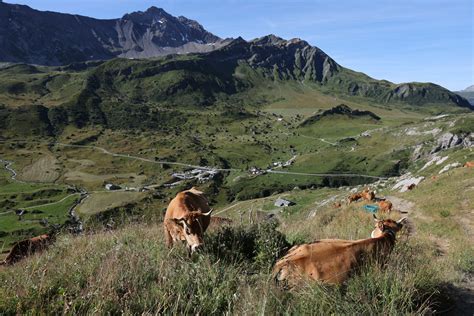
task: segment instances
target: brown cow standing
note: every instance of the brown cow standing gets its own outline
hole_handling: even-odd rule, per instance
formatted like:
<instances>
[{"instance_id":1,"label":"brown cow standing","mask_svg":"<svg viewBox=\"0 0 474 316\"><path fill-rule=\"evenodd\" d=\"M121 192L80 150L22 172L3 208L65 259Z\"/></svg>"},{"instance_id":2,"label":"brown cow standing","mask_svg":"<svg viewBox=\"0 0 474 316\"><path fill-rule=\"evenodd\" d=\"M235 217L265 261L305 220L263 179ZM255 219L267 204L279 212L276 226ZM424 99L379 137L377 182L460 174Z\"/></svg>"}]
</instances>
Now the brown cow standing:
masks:
<instances>
[{"instance_id":1,"label":"brown cow standing","mask_svg":"<svg viewBox=\"0 0 474 316\"><path fill-rule=\"evenodd\" d=\"M469 161L465 163L464 167L470 168L474 167L474 161Z\"/></svg>"},{"instance_id":2,"label":"brown cow standing","mask_svg":"<svg viewBox=\"0 0 474 316\"><path fill-rule=\"evenodd\" d=\"M54 234L45 234L39 236L24 240L21 241L15 244L4 261L4 262L0 263L2 265L11 265L36 252L42 251L50 245L54 240Z\"/></svg>"},{"instance_id":3,"label":"brown cow standing","mask_svg":"<svg viewBox=\"0 0 474 316\"><path fill-rule=\"evenodd\" d=\"M389 220L377 220L374 214L376 222L376 227L371 234L372 238L353 241L332 239L320 240L310 244L304 244L291 248L287 254L276 263L273 269L273 275L279 281L286 281L290 285L295 285L303 278L307 277L311 279L333 284L342 284L350 275L364 260L371 257L375 259L384 259L390 253L395 243L396 233L402 228L405 218L398 221Z\"/></svg>"},{"instance_id":4,"label":"brown cow standing","mask_svg":"<svg viewBox=\"0 0 474 316\"><path fill-rule=\"evenodd\" d=\"M179 241L186 241L190 255L203 245L203 235L210 223L210 216L212 211L208 205L208 201L203 192L194 188L178 193L175 198L171 201L166 211L164 222L164 230L166 243L169 247L173 246L173 243Z\"/></svg>"}]
</instances>

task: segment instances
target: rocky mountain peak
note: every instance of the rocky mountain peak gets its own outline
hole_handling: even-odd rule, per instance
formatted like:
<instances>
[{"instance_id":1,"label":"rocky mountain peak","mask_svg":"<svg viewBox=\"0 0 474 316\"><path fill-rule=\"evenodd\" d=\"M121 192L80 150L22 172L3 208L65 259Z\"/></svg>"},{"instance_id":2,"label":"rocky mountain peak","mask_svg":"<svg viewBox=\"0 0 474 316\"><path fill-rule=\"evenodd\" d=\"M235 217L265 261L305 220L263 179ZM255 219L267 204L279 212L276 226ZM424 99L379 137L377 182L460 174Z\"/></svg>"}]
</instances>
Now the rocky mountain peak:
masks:
<instances>
[{"instance_id":1,"label":"rocky mountain peak","mask_svg":"<svg viewBox=\"0 0 474 316\"><path fill-rule=\"evenodd\" d=\"M145 13L154 14L168 14L164 9L156 7L157 6L152 6L148 8L145 12Z\"/></svg>"},{"instance_id":2,"label":"rocky mountain peak","mask_svg":"<svg viewBox=\"0 0 474 316\"><path fill-rule=\"evenodd\" d=\"M265 36L255 39L251 41L252 44L261 45L267 45L278 46L276 45L284 46L295 45L303 47L305 46L309 46L311 45L307 42L303 40L298 38L294 38L289 40L286 40L273 34L270 34Z\"/></svg>"},{"instance_id":3,"label":"rocky mountain peak","mask_svg":"<svg viewBox=\"0 0 474 316\"><path fill-rule=\"evenodd\" d=\"M76 15L38 11L23 5L15 5L7 3L1 3L0 18L0 62L18 62L49 65L60 65L91 60L111 59L117 56L131 58L145 58L178 53L205 52L221 46L220 38L207 31L198 22L182 17L174 17L161 8L153 6L144 11L139 11L125 14L122 18L103 20Z\"/></svg>"},{"instance_id":4,"label":"rocky mountain peak","mask_svg":"<svg viewBox=\"0 0 474 316\"><path fill-rule=\"evenodd\" d=\"M252 41L251 42L258 45L277 45L282 43L286 41L285 40L273 34L271 34L255 39Z\"/></svg>"},{"instance_id":5,"label":"rocky mountain peak","mask_svg":"<svg viewBox=\"0 0 474 316\"><path fill-rule=\"evenodd\" d=\"M125 21L131 20L137 23L152 24L163 22L166 20L170 20L174 18L173 16L169 14L163 9L153 6L144 11L137 11L130 13L125 14L120 20Z\"/></svg>"}]
</instances>

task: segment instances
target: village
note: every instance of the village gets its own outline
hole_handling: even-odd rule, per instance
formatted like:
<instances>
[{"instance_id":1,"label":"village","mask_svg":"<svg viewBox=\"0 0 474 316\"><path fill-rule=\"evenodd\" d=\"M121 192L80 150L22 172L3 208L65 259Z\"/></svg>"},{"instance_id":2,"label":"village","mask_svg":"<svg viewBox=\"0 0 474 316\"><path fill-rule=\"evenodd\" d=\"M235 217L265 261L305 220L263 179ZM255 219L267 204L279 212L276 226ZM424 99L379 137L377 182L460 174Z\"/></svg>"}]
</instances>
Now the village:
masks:
<instances>
[{"instance_id":1,"label":"village","mask_svg":"<svg viewBox=\"0 0 474 316\"><path fill-rule=\"evenodd\" d=\"M259 168L255 166L251 167L248 171L251 175L256 175L256 176L265 174L275 169L288 167L292 165L295 162L297 155L293 155L288 161L284 162L279 161L271 163L267 168L263 169Z\"/></svg>"}]
</instances>

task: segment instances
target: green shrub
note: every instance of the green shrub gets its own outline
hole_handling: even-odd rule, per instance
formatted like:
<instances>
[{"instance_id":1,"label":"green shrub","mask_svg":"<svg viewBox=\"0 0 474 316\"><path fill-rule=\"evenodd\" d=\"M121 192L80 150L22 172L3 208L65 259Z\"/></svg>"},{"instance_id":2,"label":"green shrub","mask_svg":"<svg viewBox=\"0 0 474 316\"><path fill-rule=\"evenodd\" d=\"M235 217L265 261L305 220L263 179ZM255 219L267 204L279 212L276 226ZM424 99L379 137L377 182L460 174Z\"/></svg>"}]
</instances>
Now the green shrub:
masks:
<instances>
[{"instance_id":1,"label":"green shrub","mask_svg":"<svg viewBox=\"0 0 474 316\"><path fill-rule=\"evenodd\" d=\"M221 260L230 264L241 263L248 263L253 265L257 268L268 269L289 249L290 245L283 234L277 230L278 225L278 221L268 221L247 227L240 226L236 227L224 227L214 233L212 233L206 238L205 245L205 252L212 255L215 260Z\"/></svg>"},{"instance_id":2,"label":"green shrub","mask_svg":"<svg viewBox=\"0 0 474 316\"><path fill-rule=\"evenodd\" d=\"M450 212L447 210L442 210L441 212L440 210L440 214L442 217L446 217L450 216Z\"/></svg>"}]
</instances>

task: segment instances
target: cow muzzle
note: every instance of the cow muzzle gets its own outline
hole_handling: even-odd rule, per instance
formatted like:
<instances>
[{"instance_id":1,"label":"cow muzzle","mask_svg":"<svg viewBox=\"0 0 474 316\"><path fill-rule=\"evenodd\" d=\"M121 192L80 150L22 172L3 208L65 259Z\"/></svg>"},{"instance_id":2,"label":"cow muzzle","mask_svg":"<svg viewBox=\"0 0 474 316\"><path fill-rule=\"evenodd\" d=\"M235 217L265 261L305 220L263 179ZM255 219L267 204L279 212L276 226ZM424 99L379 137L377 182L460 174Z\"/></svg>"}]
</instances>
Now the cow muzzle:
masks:
<instances>
[{"instance_id":1,"label":"cow muzzle","mask_svg":"<svg viewBox=\"0 0 474 316\"><path fill-rule=\"evenodd\" d=\"M202 250L203 246L203 244L195 244L190 246L190 252L193 253L200 252Z\"/></svg>"}]
</instances>

